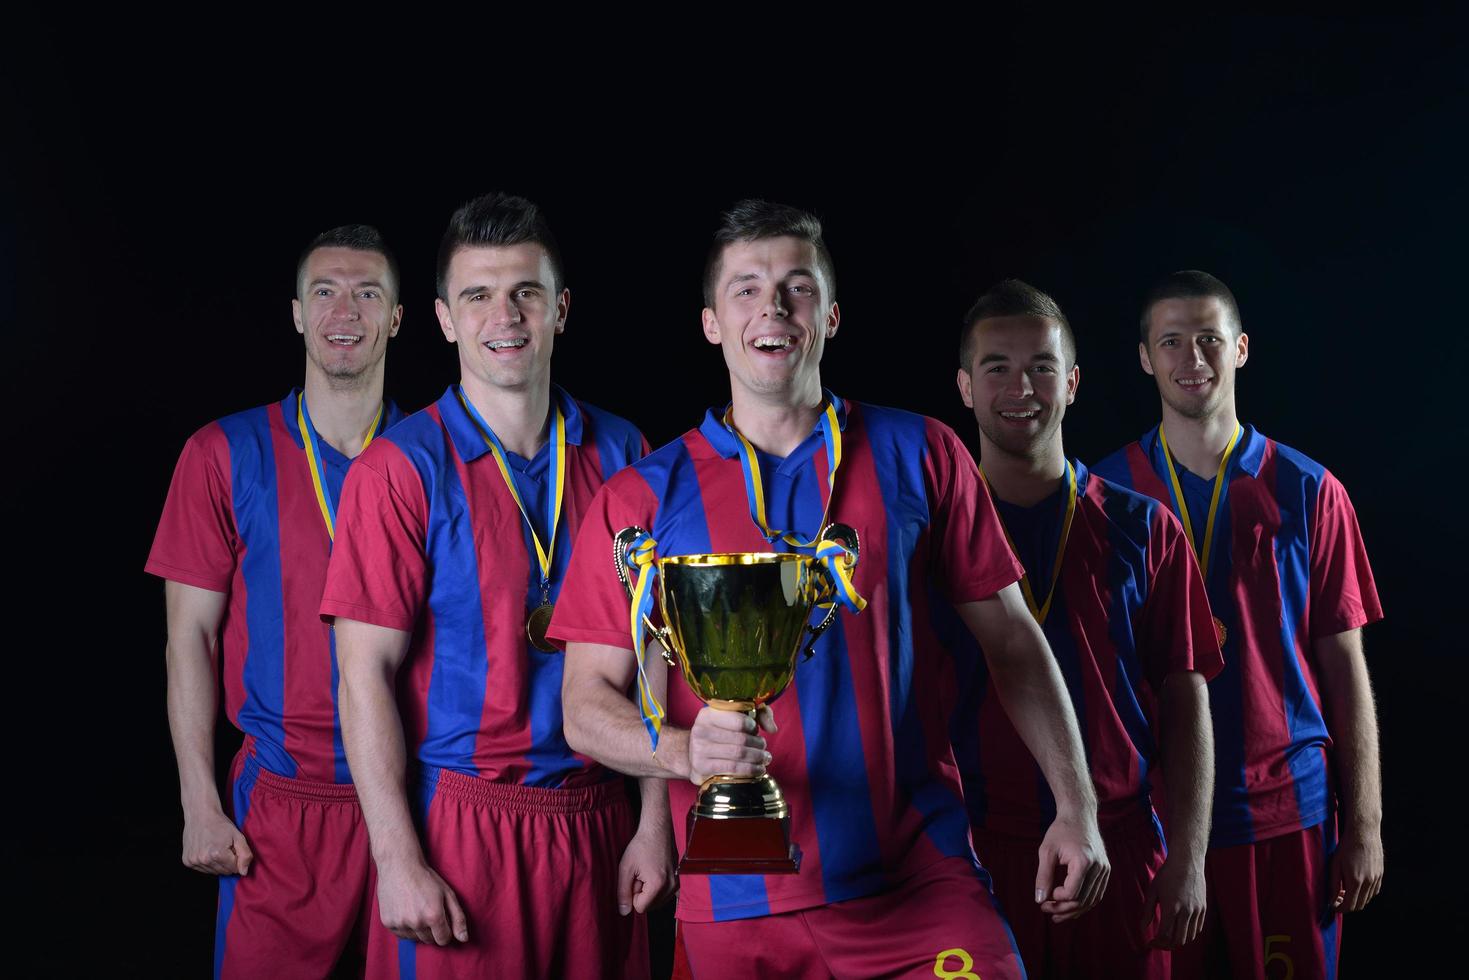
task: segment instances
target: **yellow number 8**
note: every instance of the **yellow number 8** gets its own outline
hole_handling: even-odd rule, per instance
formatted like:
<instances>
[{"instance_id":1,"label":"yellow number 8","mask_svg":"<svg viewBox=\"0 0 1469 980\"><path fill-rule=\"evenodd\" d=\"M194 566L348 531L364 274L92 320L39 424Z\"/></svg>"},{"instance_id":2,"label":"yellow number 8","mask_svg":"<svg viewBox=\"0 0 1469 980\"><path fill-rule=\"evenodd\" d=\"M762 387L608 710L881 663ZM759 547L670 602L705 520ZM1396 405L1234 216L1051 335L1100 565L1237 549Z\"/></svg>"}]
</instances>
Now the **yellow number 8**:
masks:
<instances>
[{"instance_id":1,"label":"yellow number 8","mask_svg":"<svg viewBox=\"0 0 1469 980\"><path fill-rule=\"evenodd\" d=\"M973 960L969 953L961 948L952 948L941 951L937 955L933 972L939 980L981 980L978 974L973 971ZM957 957L960 963L958 971L951 971L946 966L946 960L952 956Z\"/></svg>"}]
</instances>

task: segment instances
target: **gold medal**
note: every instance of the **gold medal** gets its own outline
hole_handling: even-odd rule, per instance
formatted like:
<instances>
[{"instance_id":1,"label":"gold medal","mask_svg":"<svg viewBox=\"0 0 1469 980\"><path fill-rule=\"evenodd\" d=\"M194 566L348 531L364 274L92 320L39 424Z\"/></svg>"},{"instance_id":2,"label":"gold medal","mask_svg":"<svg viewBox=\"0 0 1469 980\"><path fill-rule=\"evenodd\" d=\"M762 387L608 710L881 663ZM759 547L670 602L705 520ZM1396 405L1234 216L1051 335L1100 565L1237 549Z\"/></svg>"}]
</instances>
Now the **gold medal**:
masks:
<instances>
[{"instance_id":1,"label":"gold medal","mask_svg":"<svg viewBox=\"0 0 1469 980\"><path fill-rule=\"evenodd\" d=\"M1221 648L1224 646L1227 636L1227 630L1223 622L1216 616L1212 618L1218 643Z\"/></svg>"},{"instance_id":2,"label":"gold medal","mask_svg":"<svg viewBox=\"0 0 1469 980\"><path fill-rule=\"evenodd\" d=\"M527 619L526 632L529 641L535 648L544 652L558 652L558 648L547 640L547 633L552 620L554 605L548 601L544 601L541 605L532 610Z\"/></svg>"}]
</instances>

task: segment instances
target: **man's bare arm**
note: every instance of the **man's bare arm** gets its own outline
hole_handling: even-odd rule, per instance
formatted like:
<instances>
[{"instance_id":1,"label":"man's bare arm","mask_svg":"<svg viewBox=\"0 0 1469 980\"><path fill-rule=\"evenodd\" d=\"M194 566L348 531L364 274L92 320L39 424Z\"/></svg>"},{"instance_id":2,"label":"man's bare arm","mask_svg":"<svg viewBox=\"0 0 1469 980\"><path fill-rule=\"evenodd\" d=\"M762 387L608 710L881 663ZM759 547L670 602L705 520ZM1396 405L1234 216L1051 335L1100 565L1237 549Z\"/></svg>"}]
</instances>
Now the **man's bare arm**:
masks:
<instances>
[{"instance_id":1,"label":"man's bare arm","mask_svg":"<svg viewBox=\"0 0 1469 980\"><path fill-rule=\"evenodd\" d=\"M1162 909L1160 925L1152 945L1172 949L1192 941L1201 931L1206 910L1205 867L1213 789L1213 741L1206 680L1196 671L1177 671L1166 676L1160 698L1160 751L1163 780L1168 800L1169 826L1167 858L1150 884L1145 903L1144 929L1151 920L1155 904Z\"/></svg>"},{"instance_id":2,"label":"man's bare arm","mask_svg":"<svg viewBox=\"0 0 1469 980\"><path fill-rule=\"evenodd\" d=\"M1376 712L1360 629L1355 629L1316 639L1313 645L1328 726L1332 738L1337 781L1342 799L1340 840L1329 875L1329 893L1342 911L1356 911L1365 907L1380 890L1385 867L1381 834L1382 808L1379 742Z\"/></svg>"},{"instance_id":3,"label":"man's bare arm","mask_svg":"<svg viewBox=\"0 0 1469 980\"><path fill-rule=\"evenodd\" d=\"M690 780L696 784L712 773L746 776L763 774L769 758L764 739L755 734L756 723L743 713L702 708L691 730L664 723L656 753L651 750L650 741L637 707L627 694L636 673L635 657L629 650L602 644L568 643L563 678L563 725L568 744L575 750L628 775ZM654 691L665 691L668 682L666 666L654 648L647 653L645 669ZM756 715L767 732L776 729L768 708Z\"/></svg>"},{"instance_id":4,"label":"man's bare arm","mask_svg":"<svg viewBox=\"0 0 1469 980\"><path fill-rule=\"evenodd\" d=\"M1105 889L1111 871L1097 825L1095 796L1072 706L1044 635L1025 606L1018 587L1014 583L988 599L962 604L956 608L983 649L992 681L1006 713L1042 769L1057 803L1057 815L1042 844L1036 887L1037 901L1057 922L1073 918L1097 904ZM1053 868L1059 862L1067 867L1065 883L1052 889Z\"/></svg>"},{"instance_id":5,"label":"man's bare arm","mask_svg":"<svg viewBox=\"0 0 1469 980\"><path fill-rule=\"evenodd\" d=\"M188 867L210 874L247 874L253 855L244 836L224 812L215 779L214 736L217 709L215 649L228 595L172 581L165 581L167 621L167 714L180 777L181 802L185 820L182 844L182 861Z\"/></svg>"},{"instance_id":6,"label":"man's bare arm","mask_svg":"<svg viewBox=\"0 0 1469 980\"><path fill-rule=\"evenodd\" d=\"M379 910L384 925L398 937L445 946L453 939L468 940L467 920L452 889L427 865L409 810L405 786L406 752L402 724L395 698L396 673L405 659L411 637L405 632L338 617L335 624L339 670L339 709L344 745L367 827L374 861L377 866Z\"/></svg>"}]
</instances>

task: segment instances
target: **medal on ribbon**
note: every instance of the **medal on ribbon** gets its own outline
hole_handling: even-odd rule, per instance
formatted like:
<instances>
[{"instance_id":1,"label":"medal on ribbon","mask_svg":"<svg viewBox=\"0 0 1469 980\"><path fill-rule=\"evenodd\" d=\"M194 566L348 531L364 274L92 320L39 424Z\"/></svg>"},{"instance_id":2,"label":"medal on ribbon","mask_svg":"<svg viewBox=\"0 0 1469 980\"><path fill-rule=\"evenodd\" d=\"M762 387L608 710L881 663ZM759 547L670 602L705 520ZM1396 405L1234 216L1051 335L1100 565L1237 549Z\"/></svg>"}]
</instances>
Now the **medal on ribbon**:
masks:
<instances>
[{"instance_id":1,"label":"medal on ribbon","mask_svg":"<svg viewBox=\"0 0 1469 980\"><path fill-rule=\"evenodd\" d=\"M1059 584L1064 556L1075 512L1078 493L1075 470L1069 458L1066 462L1067 486L1067 502L1060 536L1050 578L1050 585L1043 603L1037 603L1028 571L1022 575L1020 582L1022 593L1028 608L1038 624L1043 625L1047 617ZM1001 527L1011 551L1018 557L1019 553L1001 517ZM981 466L980 473L988 488L989 484Z\"/></svg>"},{"instance_id":2,"label":"medal on ribbon","mask_svg":"<svg viewBox=\"0 0 1469 980\"><path fill-rule=\"evenodd\" d=\"M736 439L752 520L768 542L782 541L796 548L815 550L815 557L827 570L835 587L833 599L819 604L820 608L829 608L833 602L838 602L854 614L866 607L866 601L856 590L851 577L856 558L852 551L839 540L819 532L808 539L795 533L770 527L767 519L763 477L755 449L733 424L733 405L726 410L722 420L725 427ZM828 462L828 495L819 528L828 529L827 516L835 489L835 480L842 458L842 435L833 397L828 397L819 424L826 446Z\"/></svg>"},{"instance_id":3,"label":"medal on ribbon","mask_svg":"<svg viewBox=\"0 0 1469 980\"><path fill-rule=\"evenodd\" d=\"M550 469L554 479L553 492L549 495L547 520L548 542L543 545L529 516L509 468L505 449L493 431L465 396L461 387L456 386L456 394L487 444L510 494L519 508L534 545L540 574L541 602L527 614L526 635L531 645L543 652L556 652L557 648L546 638L554 611L550 596L550 579L565 483L566 457L566 422L560 407L553 398L549 450L551 454Z\"/></svg>"},{"instance_id":4,"label":"medal on ribbon","mask_svg":"<svg viewBox=\"0 0 1469 980\"><path fill-rule=\"evenodd\" d=\"M322 461L319 440L311 420L303 391L298 398L297 425L307 452L308 464L317 501L330 539L334 542L335 506L323 480L324 466ZM380 404L377 414L369 428L361 448L365 450L377 435L384 416L384 406Z\"/></svg>"},{"instance_id":5,"label":"medal on ribbon","mask_svg":"<svg viewBox=\"0 0 1469 980\"><path fill-rule=\"evenodd\" d=\"M1206 584L1208 580L1213 543L1228 465L1242 435L1242 427L1238 424L1225 450L1216 473L1202 547L1197 543L1189 510L1163 427L1159 425L1159 437L1169 475L1175 510L1180 518L1190 547L1194 552ZM1219 645L1223 646L1228 634L1225 624L1215 615L1213 621Z\"/></svg>"}]
</instances>

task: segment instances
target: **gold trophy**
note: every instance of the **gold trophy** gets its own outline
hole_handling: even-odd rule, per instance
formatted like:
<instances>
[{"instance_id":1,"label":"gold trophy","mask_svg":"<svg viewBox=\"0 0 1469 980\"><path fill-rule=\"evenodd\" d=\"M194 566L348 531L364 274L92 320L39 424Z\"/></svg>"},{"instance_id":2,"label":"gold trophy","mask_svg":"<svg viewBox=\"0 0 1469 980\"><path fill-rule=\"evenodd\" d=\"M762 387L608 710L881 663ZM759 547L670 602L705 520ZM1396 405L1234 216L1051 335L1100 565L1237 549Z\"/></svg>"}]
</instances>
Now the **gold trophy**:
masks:
<instances>
[{"instance_id":1,"label":"gold trophy","mask_svg":"<svg viewBox=\"0 0 1469 980\"><path fill-rule=\"evenodd\" d=\"M805 659L813 655L815 639L831 625L838 607L834 601L818 625L808 625L812 607L833 598L836 588L826 568L811 556L783 553L730 553L687 555L657 559L657 592L663 627L643 618L643 625L660 643L669 666L678 666L694 694L714 709L749 713L777 698L793 679L798 651L805 638ZM751 777L717 774L705 779L687 818L687 845L678 870L685 874L750 874L797 873L801 850L790 841L788 806L776 781L768 775ZM627 549L644 530L629 526L614 537L614 560L619 578L631 600L633 591L628 572ZM846 544L854 564L858 553L857 532L849 526L831 523L820 537Z\"/></svg>"}]
</instances>

